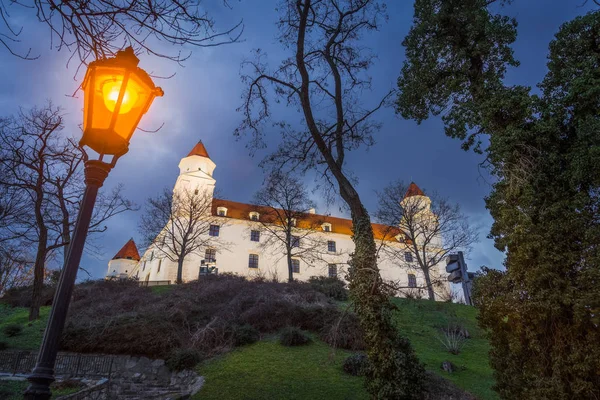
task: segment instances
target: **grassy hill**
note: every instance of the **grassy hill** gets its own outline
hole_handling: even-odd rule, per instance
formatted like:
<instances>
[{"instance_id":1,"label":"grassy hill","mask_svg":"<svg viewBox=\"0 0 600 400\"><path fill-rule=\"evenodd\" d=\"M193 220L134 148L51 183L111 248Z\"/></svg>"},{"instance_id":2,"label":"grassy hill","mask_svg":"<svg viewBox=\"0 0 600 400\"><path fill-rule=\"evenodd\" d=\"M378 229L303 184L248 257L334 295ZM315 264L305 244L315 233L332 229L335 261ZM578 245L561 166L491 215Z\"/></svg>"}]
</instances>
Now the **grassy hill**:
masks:
<instances>
[{"instance_id":1,"label":"grassy hill","mask_svg":"<svg viewBox=\"0 0 600 400\"><path fill-rule=\"evenodd\" d=\"M246 399L297 398L360 399L367 398L362 378L349 376L342 371L341 365L351 351L338 349L334 350L319 339L319 335L312 333L313 342L306 346L291 348L280 345L276 340L277 328L271 333L263 333L261 341L252 345L237 348L223 355L211 358L198 366L198 371L207 379L198 399ZM488 364L488 343L476 324L476 309L462 305L421 300L393 299L399 310L393 315L399 331L411 341L420 359L428 370L446 378L457 386L484 400L494 400L498 398L491 388L494 382L491 368ZM9 348L36 349L40 343L49 308L42 308L42 320L27 325L27 308L10 308L0 304L0 342L6 342ZM466 329L470 336L461 352L457 355L450 354L440 342L441 328L457 323ZM146 290L142 300L147 303L149 299L156 298L154 302L167 301L178 304L177 296L183 296L184 287L172 287L164 290ZM23 326L23 333L14 337L6 337L2 329L11 323ZM450 361L460 369L452 374L442 372L440 366L443 361ZM131 323L132 314L128 312L126 322ZM73 308L83 310L83 303ZM111 298L111 296L99 296L98 298ZM158 305L153 310L164 309ZM135 310L140 306L132 306ZM247 302L247 297L241 303Z\"/></svg>"}]
</instances>

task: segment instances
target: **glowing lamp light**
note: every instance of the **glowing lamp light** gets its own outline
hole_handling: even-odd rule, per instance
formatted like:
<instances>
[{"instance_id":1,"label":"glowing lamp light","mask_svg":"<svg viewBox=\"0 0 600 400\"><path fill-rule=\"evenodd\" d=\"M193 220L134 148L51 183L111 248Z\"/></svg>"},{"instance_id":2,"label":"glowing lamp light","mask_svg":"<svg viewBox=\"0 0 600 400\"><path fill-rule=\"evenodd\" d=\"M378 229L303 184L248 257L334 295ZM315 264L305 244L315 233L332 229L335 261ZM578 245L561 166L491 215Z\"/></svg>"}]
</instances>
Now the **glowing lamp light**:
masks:
<instances>
[{"instance_id":1,"label":"glowing lamp light","mask_svg":"<svg viewBox=\"0 0 600 400\"><path fill-rule=\"evenodd\" d=\"M130 140L142 117L148 110L155 97L164 95L162 89L155 86L149 75L142 69L138 67L139 60L130 47L117 53L116 57L94 61L89 66L82 85L84 96L84 111L83 136L80 142L81 147L86 145L101 155L115 155L119 157L127 152Z\"/></svg>"}]
</instances>

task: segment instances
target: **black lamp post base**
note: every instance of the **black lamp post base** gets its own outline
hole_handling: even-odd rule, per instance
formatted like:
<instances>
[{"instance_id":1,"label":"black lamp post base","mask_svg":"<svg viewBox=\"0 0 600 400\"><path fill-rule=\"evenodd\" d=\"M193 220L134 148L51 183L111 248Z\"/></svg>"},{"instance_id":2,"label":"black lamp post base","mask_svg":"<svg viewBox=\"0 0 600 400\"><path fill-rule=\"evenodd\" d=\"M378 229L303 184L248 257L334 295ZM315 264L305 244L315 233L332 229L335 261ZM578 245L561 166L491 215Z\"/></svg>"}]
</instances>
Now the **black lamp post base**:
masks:
<instances>
[{"instance_id":1,"label":"black lamp post base","mask_svg":"<svg viewBox=\"0 0 600 400\"><path fill-rule=\"evenodd\" d=\"M51 398L50 386L55 379L54 376L54 372L52 368L36 367L32 372L32 373L27 379L31 383L24 393L24 400L47 400Z\"/></svg>"}]
</instances>

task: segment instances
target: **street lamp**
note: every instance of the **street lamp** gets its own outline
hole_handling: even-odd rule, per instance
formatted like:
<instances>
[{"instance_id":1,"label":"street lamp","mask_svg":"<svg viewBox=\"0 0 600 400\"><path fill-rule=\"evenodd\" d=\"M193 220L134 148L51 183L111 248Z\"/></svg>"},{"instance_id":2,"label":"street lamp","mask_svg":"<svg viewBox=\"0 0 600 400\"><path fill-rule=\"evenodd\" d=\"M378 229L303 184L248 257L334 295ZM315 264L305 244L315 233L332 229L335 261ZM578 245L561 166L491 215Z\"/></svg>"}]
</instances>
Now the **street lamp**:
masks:
<instances>
[{"instance_id":1,"label":"street lamp","mask_svg":"<svg viewBox=\"0 0 600 400\"><path fill-rule=\"evenodd\" d=\"M116 57L92 62L89 66L82 85L84 96L84 112L83 135L79 144L84 156L85 190L72 239L54 298L49 320L38 356L36 365L28 379L31 383L24 395L24 399L49 399L51 395L50 385L54 380L54 366L61 334L64 326L71 297L98 191L118 159L128 151L130 140L142 116L146 113L155 97L164 95L162 89L155 86L148 74L138 66L139 60L130 47L122 51L117 52ZM84 148L85 145L98 154L98 159L90 159ZM108 156L112 156L110 162L104 159Z\"/></svg>"}]
</instances>

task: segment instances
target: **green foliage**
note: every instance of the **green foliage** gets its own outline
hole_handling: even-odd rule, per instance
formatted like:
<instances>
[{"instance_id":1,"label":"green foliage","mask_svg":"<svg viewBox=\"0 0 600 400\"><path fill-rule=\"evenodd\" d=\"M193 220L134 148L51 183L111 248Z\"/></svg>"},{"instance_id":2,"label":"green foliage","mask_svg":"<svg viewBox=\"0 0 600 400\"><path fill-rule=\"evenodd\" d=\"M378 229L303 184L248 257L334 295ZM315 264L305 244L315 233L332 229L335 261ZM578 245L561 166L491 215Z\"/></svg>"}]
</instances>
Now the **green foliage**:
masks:
<instances>
[{"instance_id":1,"label":"green foliage","mask_svg":"<svg viewBox=\"0 0 600 400\"><path fill-rule=\"evenodd\" d=\"M298 346L305 345L311 342L311 338L309 337L301 330L295 327L285 327L280 334L280 344L284 346Z\"/></svg>"},{"instance_id":2,"label":"green foliage","mask_svg":"<svg viewBox=\"0 0 600 400\"><path fill-rule=\"evenodd\" d=\"M349 356L345 359L342 367L345 372L353 376L361 376L365 374L365 372L369 366L368 359L366 355L361 353L357 353Z\"/></svg>"},{"instance_id":3,"label":"green foliage","mask_svg":"<svg viewBox=\"0 0 600 400\"><path fill-rule=\"evenodd\" d=\"M179 348L177 349L173 349L165 361L166 366L173 371L180 371L194 368L201 360L201 357L197 350L193 349L183 348Z\"/></svg>"},{"instance_id":4,"label":"green foliage","mask_svg":"<svg viewBox=\"0 0 600 400\"><path fill-rule=\"evenodd\" d=\"M29 311L28 308L12 307L0 304L0 341L6 342L9 348L16 348L26 350L37 350L39 348L50 311L50 307L42 307L40 310L40 319L30 322L28 320ZM16 336L8 337L3 330L7 326L16 324L22 327L22 333Z\"/></svg>"},{"instance_id":5,"label":"green foliage","mask_svg":"<svg viewBox=\"0 0 600 400\"><path fill-rule=\"evenodd\" d=\"M313 276L309 278L308 283L316 290L323 293L329 297L339 301L346 301L348 298L348 291L346 288L346 284L340 279L336 277Z\"/></svg>"},{"instance_id":6,"label":"green foliage","mask_svg":"<svg viewBox=\"0 0 600 400\"><path fill-rule=\"evenodd\" d=\"M260 332L255 328L252 325L246 324L234 327L233 335L234 347L242 346L250 344L257 342L260 338Z\"/></svg>"},{"instance_id":7,"label":"green foliage","mask_svg":"<svg viewBox=\"0 0 600 400\"><path fill-rule=\"evenodd\" d=\"M5 325L2 329L5 336L8 337L14 337L20 335L23 331L23 329L21 325L17 324L8 324L10 325Z\"/></svg>"},{"instance_id":8,"label":"green foliage","mask_svg":"<svg viewBox=\"0 0 600 400\"><path fill-rule=\"evenodd\" d=\"M448 135L464 139L464 148L470 147L479 135L488 134L487 161L497 181L485 203L494 219L491 234L497 247L507 253L506 272L487 270L476 281L475 300L480 309L479 324L489 331L491 345L490 360L496 372L498 392L505 399L597 399L600 395L600 332L598 328L600 311L600 156L600 54L598 47L600 12L592 12L563 25L550 46L548 73L540 85L541 95L531 95L528 87L505 87L502 81L506 66L516 65L508 46L514 39L514 30L506 17L492 14L484 0L437 2L421 0L416 2L415 25L406 41L408 59L399 82L402 92L398 101L398 110L404 116L421 120L446 108L451 111L443 117Z\"/></svg>"}]
</instances>

